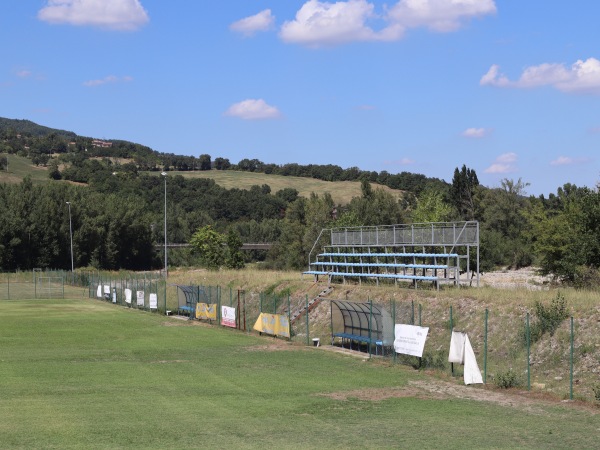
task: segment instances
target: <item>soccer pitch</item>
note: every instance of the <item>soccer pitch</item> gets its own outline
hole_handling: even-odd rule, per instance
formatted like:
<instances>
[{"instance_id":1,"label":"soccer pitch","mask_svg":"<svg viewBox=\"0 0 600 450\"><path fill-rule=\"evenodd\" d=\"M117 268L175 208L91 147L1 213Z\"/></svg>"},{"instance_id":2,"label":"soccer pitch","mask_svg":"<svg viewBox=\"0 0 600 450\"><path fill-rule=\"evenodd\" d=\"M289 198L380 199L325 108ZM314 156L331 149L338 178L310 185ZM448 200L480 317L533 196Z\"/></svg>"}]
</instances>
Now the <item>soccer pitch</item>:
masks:
<instances>
[{"instance_id":1,"label":"soccer pitch","mask_svg":"<svg viewBox=\"0 0 600 450\"><path fill-rule=\"evenodd\" d=\"M498 392L460 386L458 379L448 383L406 367L355 357L319 348L291 345L276 339L128 309L93 300L25 300L0 302L0 448L312 448L316 449L385 448L597 448L600 429L600 410L509 396L506 402L497 400Z\"/></svg>"}]
</instances>

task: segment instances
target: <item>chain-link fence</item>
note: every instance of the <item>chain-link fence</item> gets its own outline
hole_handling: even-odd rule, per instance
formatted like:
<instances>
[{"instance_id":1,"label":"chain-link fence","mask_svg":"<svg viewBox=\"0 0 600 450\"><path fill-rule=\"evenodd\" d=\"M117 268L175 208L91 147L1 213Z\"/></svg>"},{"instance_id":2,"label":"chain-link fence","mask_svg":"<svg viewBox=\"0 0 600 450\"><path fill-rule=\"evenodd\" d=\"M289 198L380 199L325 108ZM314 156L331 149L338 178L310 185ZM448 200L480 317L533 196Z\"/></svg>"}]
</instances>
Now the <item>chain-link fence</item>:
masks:
<instances>
[{"instance_id":1,"label":"chain-link fence","mask_svg":"<svg viewBox=\"0 0 600 450\"><path fill-rule=\"evenodd\" d=\"M89 298L125 307L171 315L186 315L189 320L206 320L217 325L250 332L254 330L309 346L328 345L363 352L370 356L421 369L445 371L455 377L464 376L463 365L448 362L452 331L461 331L469 337L483 381L501 387L519 386L526 389L540 389L567 398L600 398L600 376L598 354L600 333L588 331L598 324L583 317L572 317L558 298L551 308L534 307L498 314L475 301L452 304L452 300L444 300L445 304L419 303L412 301L383 301L345 298L343 301L363 304L363 321L349 332L337 333L334 304L341 301L329 298L327 288L316 297L269 293L260 293L216 286L187 285L189 291L197 294L186 297L181 285L168 284L158 273L126 273L116 274L87 271L66 272L37 270L32 272L0 273L0 300L47 298ZM413 325L427 328L427 337L421 358L395 352L395 324ZM391 327L391 335L380 327Z\"/></svg>"},{"instance_id":2,"label":"chain-link fence","mask_svg":"<svg viewBox=\"0 0 600 450\"><path fill-rule=\"evenodd\" d=\"M6 273L0 273L0 300L29 299L39 299L64 298L65 292L65 273L61 271L45 271L37 270L37 271Z\"/></svg>"},{"instance_id":3,"label":"chain-link fence","mask_svg":"<svg viewBox=\"0 0 600 450\"><path fill-rule=\"evenodd\" d=\"M167 286L165 280L157 273L150 272L142 273L121 273L117 274L96 272L89 272L86 276L88 292L88 297L121 306L136 309L166 314L167 309Z\"/></svg>"}]
</instances>

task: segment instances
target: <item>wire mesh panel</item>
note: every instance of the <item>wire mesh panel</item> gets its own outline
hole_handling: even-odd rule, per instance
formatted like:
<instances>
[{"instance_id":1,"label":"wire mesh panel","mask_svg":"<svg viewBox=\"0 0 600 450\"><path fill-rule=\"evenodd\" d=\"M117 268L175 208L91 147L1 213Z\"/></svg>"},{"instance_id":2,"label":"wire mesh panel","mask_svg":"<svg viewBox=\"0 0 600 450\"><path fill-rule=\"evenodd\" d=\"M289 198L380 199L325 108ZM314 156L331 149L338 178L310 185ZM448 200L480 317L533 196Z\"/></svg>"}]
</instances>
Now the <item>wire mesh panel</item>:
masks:
<instances>
[{"instance_id":1,"label":"wire mesh panel","mask_svg":"<svg viewBox=\"0 0 600 450\"><path fill-rule=\"evenodd\" d=\"M35 285L36 291L36 298L50 299L51 298L64 298L64 277L53 277L37 276Z\"/></svg>"}]
</instances>

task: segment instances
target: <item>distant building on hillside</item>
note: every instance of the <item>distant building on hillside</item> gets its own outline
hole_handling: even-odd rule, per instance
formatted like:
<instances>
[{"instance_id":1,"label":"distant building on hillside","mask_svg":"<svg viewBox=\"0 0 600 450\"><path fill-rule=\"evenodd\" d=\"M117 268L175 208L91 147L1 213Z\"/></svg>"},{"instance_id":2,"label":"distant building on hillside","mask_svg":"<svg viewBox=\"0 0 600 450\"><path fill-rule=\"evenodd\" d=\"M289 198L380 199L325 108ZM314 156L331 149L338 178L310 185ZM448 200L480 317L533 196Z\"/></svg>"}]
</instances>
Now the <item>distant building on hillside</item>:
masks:
<instances>
[{"instance_id":1,"label":"distant building on hillside","mask_svg":"<svg viewBox=\"0 0 600 450\"><path fill-rule=\"evenodd\" d=\"M101 140L95 139L92 142L92 146L95 147L107 148L112 147L112 142L105 141Z\"/></svg>"}]
</instances>

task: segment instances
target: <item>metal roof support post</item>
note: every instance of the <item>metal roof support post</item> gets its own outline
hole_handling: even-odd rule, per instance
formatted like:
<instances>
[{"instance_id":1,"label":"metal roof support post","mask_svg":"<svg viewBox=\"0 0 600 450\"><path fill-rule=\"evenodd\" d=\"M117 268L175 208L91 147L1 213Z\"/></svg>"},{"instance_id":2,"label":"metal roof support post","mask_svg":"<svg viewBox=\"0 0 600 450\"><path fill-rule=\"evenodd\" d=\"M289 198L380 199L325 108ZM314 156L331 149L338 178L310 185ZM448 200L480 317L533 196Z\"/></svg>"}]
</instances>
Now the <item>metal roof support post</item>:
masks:
<instances>
[{"instance_id":1,"label":"metal roof support post","mask_svg":"<svg viewBox=\"0 0 600 450\"><path fill-rule=\"evenodd\" d=\"M369 316L369 358L371 358L372 354L372 347L371 349L372 343L371 341L372 337L372 323L373 309L373 305L372 300L369 300L369 305L370 309Z\"/></svg>"},{"instance_id":2,"label":"metal roof support post","mask_svg":"<svg viewBox=\"0 0 600 450\"><path fill-rule=\"evenodd\" d=\"M479 241L480 243L479 226L479 222L477 222L476 227L476 232L477 252L477 287L479 287L480 273L480 264L479 266L480 253L479 248L480 250Z\"/></svg>"}]
</instances>

